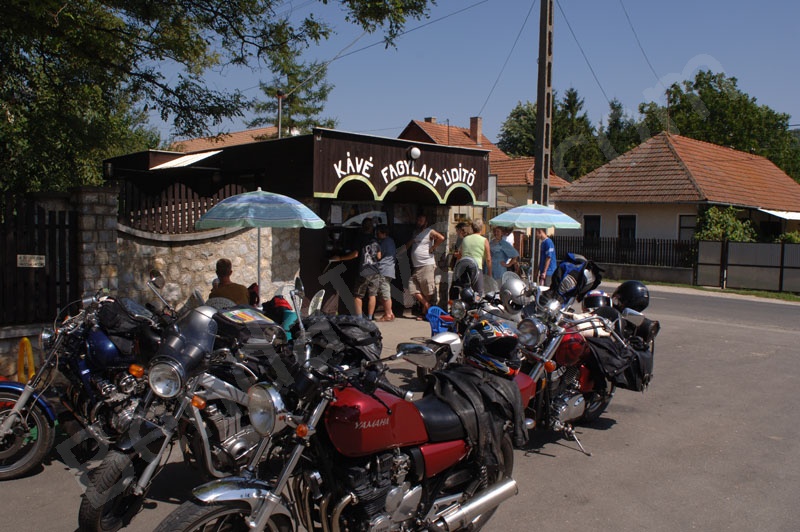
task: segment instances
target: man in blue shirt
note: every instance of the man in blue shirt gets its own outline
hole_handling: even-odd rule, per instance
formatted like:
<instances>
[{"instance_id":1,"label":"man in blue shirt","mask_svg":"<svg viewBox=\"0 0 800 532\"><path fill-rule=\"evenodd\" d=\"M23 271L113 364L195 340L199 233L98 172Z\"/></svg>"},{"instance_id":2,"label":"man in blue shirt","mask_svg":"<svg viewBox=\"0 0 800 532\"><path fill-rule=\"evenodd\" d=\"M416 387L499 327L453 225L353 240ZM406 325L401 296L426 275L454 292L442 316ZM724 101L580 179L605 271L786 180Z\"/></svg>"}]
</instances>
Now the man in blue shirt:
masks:
<instances>
[{"instance_id":1,"label":"man in blue shirt","mask_svg":"<svg viewBox=\"0 0 800 532\"><path fill-rule=\"evenodd\" d=\"M535 231L536 239L541 241L539 259L539 272L538 281L539 285L550 286L552 276L557 266L555 247L553 242L548 236L546 230L538 227Z\"/></svg>"}]
</instances>

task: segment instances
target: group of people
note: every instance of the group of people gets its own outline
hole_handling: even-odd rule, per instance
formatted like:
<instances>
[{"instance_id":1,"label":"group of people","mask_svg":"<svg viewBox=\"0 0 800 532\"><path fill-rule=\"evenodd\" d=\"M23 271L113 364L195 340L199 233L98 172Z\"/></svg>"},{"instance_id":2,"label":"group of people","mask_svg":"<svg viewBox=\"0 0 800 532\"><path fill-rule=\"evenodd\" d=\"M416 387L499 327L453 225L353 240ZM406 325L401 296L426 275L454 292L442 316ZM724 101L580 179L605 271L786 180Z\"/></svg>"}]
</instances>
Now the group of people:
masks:
<instances>
[{"instance_id":1,"label":"group of people","mask_svg":"<svg viewBox=\"0 0 800 532\"><path fill-rule=\"evenodd\" d=\"M377 321L391 321L395 320L391 290L396 274L397 248L386 224L375 225L373 218L365 218L355 248L347 254L331 257L332 261L344 261L358 258L358 276L354 286L354 313L373 320L379 299L384 313ZM461 222L456 225L457 241L454 254L457 261L467 257L477 265L476 290L483 294L483 273L499 282L506 271L515 269L519 262L519 254L513 245L513 233L498 226L493 227L491 240L483 236L484 225L481 219L470 222ZM410 253L412 272L407 284L408 292L420 304L421 314L417 319L423 320L436 297L435 273L436 267L435 250L445 242L445 236L428 225L427 215L419 214L416 219L415 231L406 246ZM224 297L238 304L252 304L253 294L251 289L231 281L232 265L229 259L221 258L216 263L217 278L209 297ZM551 277L556 268L555 246L544 229L535 229L536 240L541 240L537 283L549 286Z\"/></svg>"}]
</instances>

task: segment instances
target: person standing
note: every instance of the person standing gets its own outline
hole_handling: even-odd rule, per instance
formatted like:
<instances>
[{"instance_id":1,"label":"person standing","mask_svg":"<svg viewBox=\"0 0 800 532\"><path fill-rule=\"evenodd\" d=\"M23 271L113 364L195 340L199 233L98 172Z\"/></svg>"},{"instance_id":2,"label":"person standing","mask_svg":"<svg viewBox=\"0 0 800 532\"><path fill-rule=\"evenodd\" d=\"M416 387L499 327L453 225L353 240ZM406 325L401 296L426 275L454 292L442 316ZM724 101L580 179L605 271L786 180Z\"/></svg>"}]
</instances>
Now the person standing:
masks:
<instances>
[{"instance_id":1,"label":"person standing","mask_svg":"<svg viewBox=\"0 0 800 532\"><path fill-rule=\"evenodd\" d=\"M387 322L395 319L392 308L391 285L395 278L396 264L396 245L392 237L388 236L388 226L384 224L378 225L376 234L380 248L381 256L378 266L381 276L381 282L379 292L384 313L378 321Z\"/></svg>"},{"instance_id":2,"label":"person standing","mask_svg":"<svg viewBox=\"0 0 800 532\"><path fill-rule=\"evenodd\" d=\"M435 250L446 238L427 224L427 215L419 214L416 220L416 229L413 237L406 245L411 251L412 273L408 283L409 293L422 305L422 316L416 318L420 321L424 320L435 294L435 273L436 263L434 254Z\"/></svg>"},{"instance_id":3,"label":"person standing","mask_svg":"<svg viewBox=\"0 0 800 532\"><path fill-rule=\"evenodd\" d=\"M482 221L478 219L472 222L472 233L465 236L462 241L460 257L470 257L477 262L478 270L478 274L476 282L476 289L480 294L484 294L483 279L481 273L485 270L487 275L492 276L492 260L489 242L482 234L484 226Z\"/></svg>"},{"instance_id":4,"label":"person standing","mask_svg":"<svg viewBox=\"0 0 800 532\"><path fill-rule=\"evenodd\" d=\"M538 227L535 231L536 238L541 241L540 245L538 277L538 282L540 285L549 286L551 282L552 276L557 266L556 253L553 241L549 238L545 229Z\"/></svg>"},{"instance_id":5,"label":"person standing","mask_svg":"<svg viewBox=\"0 0 800 532\"><path fill-rule=\"evenodd\" d=\"M513 246L505 239L503 230L500 226L495 226L492 231L493 237L490 243L490 251L492 266L492 276L495 280L499 281L507 270L515 266L518 260L519 254Z\"/></svg>"},{"instance_id":6,"label":"person standing","mask_svg":"<svg viewBox=\"0 0 800 532\"><path fill-rule=\"evenodd\" d=\"M381 256L380 247L374 235L374 221L370 218L365 218L362 223L362 230L357 241L356 248L346 255L330 257L334 261L345 261L359 258L359 274L354 287L354 315L363 316L372 321L376 304L376 300L380 285L381 276L378 267ZM367 300L367 313L363 315L363 299Z\"/></svg>"},{"instance_id":7,"label":"person standing","mask_svg":"<svg viewBox=\"0 0 800 532\"><path fill-rule=\"evenodd\" d=\"M249 304L250 298L248 290L244 285L238 284L231 281L232 269L232 264L230 260L226 258L220 258L216 264L216 271L218 282L212 289L209 295L209 299L219 297L228 299L239 305L245 305Z\"/></svg>"}]
</instances>

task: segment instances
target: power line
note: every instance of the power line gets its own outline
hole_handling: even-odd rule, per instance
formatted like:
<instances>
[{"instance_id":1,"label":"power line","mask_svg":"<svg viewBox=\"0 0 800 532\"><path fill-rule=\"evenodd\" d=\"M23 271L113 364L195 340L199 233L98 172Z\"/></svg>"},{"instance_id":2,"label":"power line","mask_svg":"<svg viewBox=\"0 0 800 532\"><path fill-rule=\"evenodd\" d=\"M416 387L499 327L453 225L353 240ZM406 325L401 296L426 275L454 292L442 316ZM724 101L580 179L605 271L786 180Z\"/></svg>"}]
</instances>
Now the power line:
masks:
<instances>
[{"instance_id":1,"label":"power line","mask_svg":"<svg viewBox=\"0 0 800 532\"><path fill-rule=\"evenodd\" d=\"M573 37L594 79L606 100L610 104L611 103L590 62L568 20L558 0L556 0L556 4L563 17L568 28Z\"/></svg>"},{"instance_id":2,"label":"power line","mask_svg":"<svg viewBox=\"0 0 800 532\"><path fill-rule=\"evenodd\" d=\"M536 0L534 0L526 16L510 50L501 69L480 110L476 116L481 116L499 81L521 36L524 29L536 3Z\"/></svg>"},{"instance_id":3,"label":"power line","mask_svg":"<svg viewBox=\"0 0 800 532\"><path fill-rule=\"evenodd\" d=\"M654 76L654 77L659 84L663 86L661 82L643 47L640 40L622 0L619 0L620 5L625 15L625 17L630 27L635 39L638 46L647 64Z\"/></svg>"}]
</instances>

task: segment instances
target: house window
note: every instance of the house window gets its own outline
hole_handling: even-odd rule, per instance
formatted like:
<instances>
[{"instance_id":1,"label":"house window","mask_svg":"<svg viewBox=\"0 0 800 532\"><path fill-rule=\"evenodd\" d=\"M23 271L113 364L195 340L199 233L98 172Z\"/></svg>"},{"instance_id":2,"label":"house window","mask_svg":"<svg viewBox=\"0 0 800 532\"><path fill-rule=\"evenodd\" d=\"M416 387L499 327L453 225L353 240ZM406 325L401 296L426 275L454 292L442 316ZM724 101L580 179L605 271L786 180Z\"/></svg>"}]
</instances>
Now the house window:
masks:
<instances>
[{"instance_id":1,"label":"house window","mask_svg":"<svg viewBox=\"0 0 800 532\"><path fill-rule=\"evenodd\" d=\"M618 237L622 243L633 244L636 238L636 215L618 215Z\"/></svg>"},{"instance_id":2,"label":"house window","mask_svg":"<svg viewBox=\"0 0 800 532\"><path fill-rule=\"evenodd\" d=\"M682 241L685 240L691 240L696 231L696 215L679 215L679 228L678 239Z\"/></svg>"},{"instance_id":3,"label":"house window","mask_svg":"<svg viewBox=\"0 0 800 532\"><path fill-rule=\"evenodd\" d=\"M600 237L601 215L584 215L584 239L588 241L598 241Z\"/></svg>"}]
</instances>

